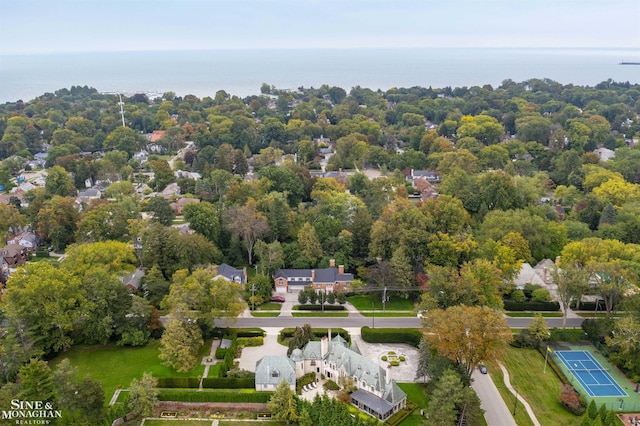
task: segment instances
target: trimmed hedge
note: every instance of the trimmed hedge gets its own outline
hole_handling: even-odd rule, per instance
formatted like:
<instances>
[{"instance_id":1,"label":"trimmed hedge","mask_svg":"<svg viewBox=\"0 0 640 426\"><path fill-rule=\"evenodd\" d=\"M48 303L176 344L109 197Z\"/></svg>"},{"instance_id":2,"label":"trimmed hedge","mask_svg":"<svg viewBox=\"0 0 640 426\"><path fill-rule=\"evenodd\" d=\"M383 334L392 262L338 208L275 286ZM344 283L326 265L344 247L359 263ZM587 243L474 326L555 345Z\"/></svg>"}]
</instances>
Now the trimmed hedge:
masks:
<instances>
[{"instance_id":1,"label":"trimmed hedge","mask_svg":"<svg viewBox=\"0 0 640 426\"><path fill-rule=\"evenodd\" d=\"M549 302L517 302L509 300L504 300L504 309L507 311L560 311L560 306L559 302L555 301Z\"/></svg>"},{"instance_id":2,"label":"trimmed hedge","mask_svg":"<svg viewBox=\"0 0 640 426\"><path fill-rule=\"evenodd\" d=\"M581 302L579 306L579 311L596 311L596 306L598 312L606 312L606 307L604 302L600 301L597 305L595 302ZM576 309L576 301L572 301L570 304L571 309ZM615 309L615 304L614 306L614 311Z\"/></svg>"},{"instance_id":3,"label":"trimmed hedge","mask_svg":"<svg viewBox=\"0 0 640 426\"><path fill-rule=\"evenodd\" d=\"M200 392L188 389L161 389L157 398L161 401L196 402L223 402L240 403L244 402L251 403L267 403L274 392L215 392Z\"/></svg>"},{"instance_id":4,"label":"trimmed hedge","mask_svg":"<svg viewBox=\"0 0 640 426\"><path fill-rule=\"evenodd\" d=\"M332 328L332 339L338 334L348 342L350 342L350 337L349 333L345 330L341 328ZM293 337L294 332L296 328L283 328L280 333L280 338L285 339ZM312 330L316 338L318 339L324 336L328 336L328 328L313 328Z\"/></svg>"},{"instance_id":5,"label":"trimmed hedge","mask_svg":"<svg viewBox=\"0 0 640 426\"><path fill-rule=\"evenodd\" d=\"M304 304L306 305L296 305L292 308L295 310L314 311L323 311L323 306L314 304L315 305ZM345 307L341 305L332 305L324 304L324 310L327 311L344 311Z\"/></svg>"},{"instance_id":6,"label":"trimmed hedge","mask_svg":"<svg viewBox=\"0 0 640 426\"><path fill-rule=\"evenodd\" d=\"M213 337L221 338L224 336L231 336L235 335L237 337L253 337L264 336L265 332L260 328L255 327L253 328L215 328L212 332Z\"/></svg>"},{"instance_id":7,"label":"trimmed hedge","mask_svg":"<svg viewBox=\"0 0 640 426\"><path fill-rule=\"evenodd\" d=\"M241 389L246 388L251 389L255 389L255 378L205 378L202 380L203 388L214 389Z\"/></svg>"},{"instance_id":8,"label":"trimmed hedge","mask_svg":"<svg viewBox=\"0 0 640 426\"><path fill-rule=\"evenodd\" d=\"M157 387L160 388L199 388L200 379L196 377L157 377L158 382Z\"/></svg>"},{"instance_id":9,"label":"trimmed hedge","mask_svg":"<svg viewBox=\"0 0 640 426\"><path fill-rule=\"evenodd\" d=\"M373 329L367 326L361 328L361 337L365 342L374 343L403 343L418 347L419 344L422 338L422 332L418 329L407 329L385 328L381 328Z\"/></svg>"}]
</instances>

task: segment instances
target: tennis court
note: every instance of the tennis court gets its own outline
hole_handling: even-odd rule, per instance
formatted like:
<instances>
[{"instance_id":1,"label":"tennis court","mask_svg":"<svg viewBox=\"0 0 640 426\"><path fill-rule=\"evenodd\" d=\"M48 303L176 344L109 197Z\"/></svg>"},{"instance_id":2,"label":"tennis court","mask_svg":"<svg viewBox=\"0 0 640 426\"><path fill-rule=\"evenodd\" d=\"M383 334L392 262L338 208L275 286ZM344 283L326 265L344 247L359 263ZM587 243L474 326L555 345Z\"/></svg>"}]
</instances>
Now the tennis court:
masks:
<instances>
[{"instance_id":1,"label":"tennis court","mask_svg":"<svg viewBox=\"0 0 640 426\"><path fill-rule=\"evenodd\" d=\"M627 396L627 394L616 382L611 376L589 352L585 351L556 351L555 353L570 371L591 397Z\"/></svg>"}]
</instances>

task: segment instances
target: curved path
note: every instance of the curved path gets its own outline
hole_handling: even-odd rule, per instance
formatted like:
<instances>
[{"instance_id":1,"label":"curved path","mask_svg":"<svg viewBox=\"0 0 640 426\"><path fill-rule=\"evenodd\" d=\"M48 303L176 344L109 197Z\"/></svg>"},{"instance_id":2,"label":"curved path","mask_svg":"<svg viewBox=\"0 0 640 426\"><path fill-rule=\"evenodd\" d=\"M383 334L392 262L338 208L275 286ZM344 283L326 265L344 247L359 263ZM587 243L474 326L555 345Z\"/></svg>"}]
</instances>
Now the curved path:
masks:
<instances>
[{"instance_id":1,"label":"curved path","mask_svg":"<svg viewBox=\"0 0 640 426\"><path fill-rule=\"evenodd\" d=\"M499 365L503 373L504 377L504 381L507 388L511 393L516 395L518 400L522 403L535 426L541 426L529 404L527 402L522 396L518 394L516 390L511 386L509 374L506 368L500 363Z\"/></svg>"}]
</instances>

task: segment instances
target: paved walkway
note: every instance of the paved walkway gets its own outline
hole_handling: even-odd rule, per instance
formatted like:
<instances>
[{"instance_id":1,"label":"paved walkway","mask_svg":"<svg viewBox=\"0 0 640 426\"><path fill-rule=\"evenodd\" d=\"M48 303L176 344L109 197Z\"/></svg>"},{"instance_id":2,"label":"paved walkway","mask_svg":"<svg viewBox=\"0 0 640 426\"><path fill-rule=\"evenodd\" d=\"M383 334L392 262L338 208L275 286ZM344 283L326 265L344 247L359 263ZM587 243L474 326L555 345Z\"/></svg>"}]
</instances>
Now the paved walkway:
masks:
<instances>
[{"instance_id":1,"label":"paved walkway","mask_svg":"<svg viewBox=\"0 0 640 426\"><path fill-rule=\"evenodd\" d=\"M500 363L499 364L504 376L504 381L507 388L511 393L516 395L517 399L522 403L535 426L541 426L534 413L527 401L520 395L517 392L511 385L510 380L509 374L506 368Z\"/></svg>"},{"instance_id":2,"label":"paved walkway","mask_svg":"<svg viewBox=\"0 0 640 426\"><path fill-rule=\"evenodd\" d=\"M209 355L202 358L201 364L205 365L203 376L201 378L199 386L199 391L203 391L203 379L208 377L209 370L211 365L215 365L218 361L216 360L215 353L221 341L215 338L212 342Z\"/></svg>"},{"instance_id":3,"label":"paved walkway","mask_svg":"<svg viewBox=\"0 0 640 426\"><path fill-rule=\"evenodd\" d=\"M484 416L489 426L518 426L510 410L491 378L491 373L485 374L481 374L476 368L472 373L472 382L471 386L479 397L481 406L484 411Z\"/></svg>"}]
</instances>

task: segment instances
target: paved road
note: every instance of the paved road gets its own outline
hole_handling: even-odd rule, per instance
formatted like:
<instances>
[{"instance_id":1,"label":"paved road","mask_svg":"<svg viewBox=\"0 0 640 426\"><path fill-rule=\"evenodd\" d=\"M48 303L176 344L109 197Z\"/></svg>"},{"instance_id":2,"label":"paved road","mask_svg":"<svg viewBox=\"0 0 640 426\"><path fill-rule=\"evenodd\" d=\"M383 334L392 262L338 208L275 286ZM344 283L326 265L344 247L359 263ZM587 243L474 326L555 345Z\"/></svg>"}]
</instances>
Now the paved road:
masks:
<instances>
[{"instance_id":1,"label":"paved road","mask_svg":"<svg viewBox=\"0 0 640 426\"><path fill-rule=\"evenodd\" d=\"M509 408L499 393L489 374L480 374L478 370L475 370L472 375L473 381L471 386L475 391L481 401L481 408L485 410L485 418L489 426L518 426L513 418Z\"/></svg>"},{"instance_id":2,"label":"paved road","mask_svg":"<svg viewBox=\"0 0 640 426\"><path fill-rule=\"evenodd\" d=\"M375 328L417 328L421 327L420 319L411 317L397 317L393 318L385 317L368 318L351 316L346 318L342 318L300 317L282 317L252 318L238 318L232 327L290 327L301 326L308 323L313 326L324 327L360 327L367 326L372 327L375 320ZM508 317L507 322L510 328L525 328L533 320L530 318L514 318ZM580 327L584 319L582 318L567 318L567 328ZM560 328L562 325L562 318L546 318L547 325L550 327L556 327ZM223 327L229 326L223 321L217 320L216 325Z\"/></svg>"}]
</instances>

